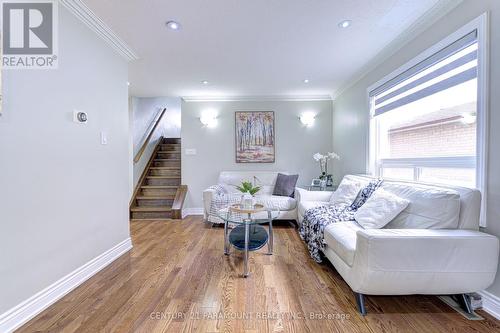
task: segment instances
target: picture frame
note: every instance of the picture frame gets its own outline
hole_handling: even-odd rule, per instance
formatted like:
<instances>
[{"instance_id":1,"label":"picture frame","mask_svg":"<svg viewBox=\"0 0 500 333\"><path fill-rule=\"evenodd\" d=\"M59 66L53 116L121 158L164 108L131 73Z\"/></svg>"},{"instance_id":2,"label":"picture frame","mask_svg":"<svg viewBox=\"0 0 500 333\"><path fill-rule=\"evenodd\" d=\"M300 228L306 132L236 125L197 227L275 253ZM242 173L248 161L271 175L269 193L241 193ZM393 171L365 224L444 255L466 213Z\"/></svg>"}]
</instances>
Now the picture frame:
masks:
<instances>
[{"instance_id":1,"label":"picture frame","mask_svg":"<svg viewBox=\"0 0 500 333\"><path fill-rule=\"evenodd\" d=\"M274 111L235 111L235 157L236 163L275 163L275 122Z\"/></svg>"},{"instance_id":2,"label":"picture frame","mask_svg":"<svg viewBox=\"0 0 500 333\"><path fill-rule=\"evenodd\" d=\"M321 179L312 179L311 186L321 186Z\"/></svg>"}]
</instances>

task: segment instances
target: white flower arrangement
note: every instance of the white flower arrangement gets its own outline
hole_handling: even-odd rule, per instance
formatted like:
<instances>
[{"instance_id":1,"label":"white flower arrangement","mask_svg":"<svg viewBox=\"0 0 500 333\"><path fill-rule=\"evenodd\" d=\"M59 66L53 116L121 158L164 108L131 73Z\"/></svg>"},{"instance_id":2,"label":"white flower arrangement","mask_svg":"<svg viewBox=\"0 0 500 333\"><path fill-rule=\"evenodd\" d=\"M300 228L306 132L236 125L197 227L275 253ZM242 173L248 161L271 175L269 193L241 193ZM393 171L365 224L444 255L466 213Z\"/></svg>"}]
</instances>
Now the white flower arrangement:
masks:
<instances>
[{"instance_id":1,"label":"white flower arrangement","mask_svg":"<svg viewBox=\"0 0 500 333\"><path fill-rule=\"evenodd\" d=\"M328 153L324 155L320 153L316 153L313 155L313 159L320 164L321 174L320 179L322 179L326 177L328 172L328 161L337 159L338 161L340 158L340 156L334 152L328 152Z\"/></svg>"},{"instance_id":2,"label":"white flower arrangement","mask_svg":"<svg viewBox=\"0 0 500 333\"><path fill-rule=\"evenodd\" d=\"M322 153L316 153L313 155L313 159L318 162L323 161L327 161L331 159L340 159L340 156L334 152L329 152L325 155L320 154Z\"/></svg>"}]
</instances>

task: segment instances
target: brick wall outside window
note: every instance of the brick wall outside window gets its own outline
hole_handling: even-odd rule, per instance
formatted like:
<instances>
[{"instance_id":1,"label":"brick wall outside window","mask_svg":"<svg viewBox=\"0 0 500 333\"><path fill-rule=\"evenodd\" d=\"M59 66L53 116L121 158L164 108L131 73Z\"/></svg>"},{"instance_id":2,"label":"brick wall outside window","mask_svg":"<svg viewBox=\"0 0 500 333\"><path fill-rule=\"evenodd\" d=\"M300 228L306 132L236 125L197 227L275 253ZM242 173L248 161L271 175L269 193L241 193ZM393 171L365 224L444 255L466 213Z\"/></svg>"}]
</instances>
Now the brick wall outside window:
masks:
<instances>
[{"instance_id":1,"label":"brick wall outside window","mask_svg":"<svg viewBox=\"0 0 500 333\"><path fill-rule=\"evenodd\" d=\"M390 153L390 158L434 157L449 156L474 156L476 149L476 124L467 124L457 121L457 122L441 124L427 127L410 129L399 131L393 131L389 133Z\"/></svg>"}]
</instances>

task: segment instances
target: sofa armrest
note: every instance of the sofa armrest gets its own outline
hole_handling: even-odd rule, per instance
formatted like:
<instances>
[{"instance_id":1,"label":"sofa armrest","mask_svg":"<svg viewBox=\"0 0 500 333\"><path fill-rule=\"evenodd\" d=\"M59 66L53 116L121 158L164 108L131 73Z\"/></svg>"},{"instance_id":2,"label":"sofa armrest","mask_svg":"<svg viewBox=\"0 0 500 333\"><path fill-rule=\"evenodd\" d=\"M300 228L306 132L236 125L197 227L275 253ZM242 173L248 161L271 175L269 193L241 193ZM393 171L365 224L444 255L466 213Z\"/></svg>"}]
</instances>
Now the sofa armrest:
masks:
<instances>
[{"instance_id":1,"label":"sofa armrest","mask_svg":"<svg viewBox=\"0 0 500 333\"><path fill-rule=\"evenodd\" d=\"M208 218L212 201L216 191L213 189L207 189L203 191L203 197L204 213L204 217L205 219Z\"/></svg>"},{"instance_id":2,"label":"sofa armrest","mask_svg":"<svg viewBox=\"0 0 500 333\"><path fill-rule=\"evenodd\" d=\"M333 192L325 191L311 191L304 189L296 187L295 192L295 198L298 202L311 201L315 201L328 202Z\"/></svg>"},{"instance_id":3,"label":"sofa armrest","mask_svg":"<svg viewBox=\"0 0 500 333\"><path fill-rule=\"evenodd\" d=\"M366 229L357 231L357 237L355 261L365 266L372 271L378 271L433 272L437 274L441 272L447 272L466 273L470 272L491 273L493 279L497 270L499 251L499 241L497 237L482 232L469 230L397 229Z\"/></svg>"}]
</instances>

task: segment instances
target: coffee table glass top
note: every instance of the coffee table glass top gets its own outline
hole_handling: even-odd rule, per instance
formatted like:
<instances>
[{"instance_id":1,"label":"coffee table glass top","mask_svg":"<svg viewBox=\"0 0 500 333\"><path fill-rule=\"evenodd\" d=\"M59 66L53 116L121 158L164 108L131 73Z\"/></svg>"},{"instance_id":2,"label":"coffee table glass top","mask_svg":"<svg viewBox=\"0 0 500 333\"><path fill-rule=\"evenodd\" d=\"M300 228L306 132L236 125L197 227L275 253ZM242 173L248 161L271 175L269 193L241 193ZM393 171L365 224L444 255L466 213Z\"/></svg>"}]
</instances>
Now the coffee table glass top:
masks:
<instances>
[{"instance_id":1,"label":"coffee table glass top","mask_svg":"<svg viewBox=\"0 0 500 333\"><path fill-rule=\"evenodd\" d=\"M269 222L270 219L273 220L279 217L280 211L276 210L265 209L254 213L242 213L234 210L229 206L218 211L218 217L225 221L229 223L240 224L261 224Z\"/></svg>"}]
</instances>

